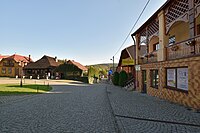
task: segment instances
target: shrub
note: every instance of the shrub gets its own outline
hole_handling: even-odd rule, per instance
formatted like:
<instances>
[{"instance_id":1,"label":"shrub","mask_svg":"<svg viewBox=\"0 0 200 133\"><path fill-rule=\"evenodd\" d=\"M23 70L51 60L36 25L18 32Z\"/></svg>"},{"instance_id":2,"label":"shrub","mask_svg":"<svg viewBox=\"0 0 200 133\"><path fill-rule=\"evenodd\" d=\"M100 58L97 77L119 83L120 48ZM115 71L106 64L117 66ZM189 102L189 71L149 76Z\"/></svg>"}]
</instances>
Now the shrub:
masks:
<instances>
[{"instance_id":1,"label":"shrub","mask_svg":"<svg viewBox=\"0 0 200 133\"><path fill-rule=\"evenodd\" d=\"M119 73L118 72L114 72L114 74L112 80L112 81L114 85L118 85L119 81Z\"/></svg>"},{"instance_id":2,"label":"shrub","mask_svg":"<svg viewBox=\"0 0 200 133\"><path fill-rule=\"evenodd\" d=\"M127 82L128 77L127 73L125 71L121 71L119 75L119 84L118 82L119 86L124 87L125 85L126 80Z\"/></svg>"}]
</instances>

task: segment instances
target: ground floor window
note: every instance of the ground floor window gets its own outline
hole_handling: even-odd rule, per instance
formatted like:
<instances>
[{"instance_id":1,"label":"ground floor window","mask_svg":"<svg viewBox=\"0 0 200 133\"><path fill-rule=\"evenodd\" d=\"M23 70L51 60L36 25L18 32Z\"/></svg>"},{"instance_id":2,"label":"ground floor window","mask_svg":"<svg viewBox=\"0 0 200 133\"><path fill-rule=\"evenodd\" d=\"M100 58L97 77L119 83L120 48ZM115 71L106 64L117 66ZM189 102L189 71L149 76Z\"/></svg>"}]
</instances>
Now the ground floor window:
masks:
<instances>
[{"instance_id":1,"label":"ground floor window","mask_svg":"<svg viewBox=\"0 0 200 133\"><path fill-rule=\"evenodd\" d=\"M158 81L159 79L158 70L151 70L150 73L151 78L150 76L151 80L151 87L156 88L158 88Z\"/></svg>"},{"instance_id":2,"label":"ground floor window","mask_svg":"<svg viewBox=\"0 0 200 133\"><path fill-rule=\"evenodd\" d=\"M182 68L167 68L167 72L166 70L167 74L166 73L167 77L167 81L166 79L167 83L166 84L168 88L171 87L169 88L173 88L181 90L188 91L188 68L186 67Z\"/></svg>"},{"instance_id":3,"label":"ground floor window","mask_svg":"<svg viewBox=\"0 0 200 133\"><path fill-rule=\"evenodd\" d=\"M8 74L12 74L12 68L8 68Z\"/></svg>"},{"instance_id":4,"label":"ground floor window","mask_svg":"<svg viewBox=\"0 0 200 133\"><path fill-rule=\"evenodd\" d=\"M3 67L2 70L2 74L6 74L6 68Z\"/></svg>"}]
</instances>

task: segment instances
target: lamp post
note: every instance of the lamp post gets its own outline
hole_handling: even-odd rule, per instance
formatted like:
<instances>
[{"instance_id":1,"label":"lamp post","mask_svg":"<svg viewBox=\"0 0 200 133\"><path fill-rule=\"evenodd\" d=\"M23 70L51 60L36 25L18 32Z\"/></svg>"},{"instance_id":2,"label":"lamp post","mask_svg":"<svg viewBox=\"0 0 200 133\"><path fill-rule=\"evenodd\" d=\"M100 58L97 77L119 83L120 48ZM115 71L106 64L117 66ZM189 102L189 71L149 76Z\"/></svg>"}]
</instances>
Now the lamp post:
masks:
<instances>
[{"instance_id":1,"label":"lamp post","mask_svg":"<svg viewBox=\"0 0 200 133\"><path fill-rule=\"evenodd\" d=\"M21 88L23 86L22 83L23 69L24 64L22 60L21 63L21 69L22 67L21 71L21 75L20 86Z\"/></svg>"},{"instance_id":2,"label":"lamp post","mask_svg":"<svg viewBox=\"0 0 200 133\"><path fill-rule=\"evenodd\" d=\"M114 55L112 59L109 59L113 61L113 73L114 71Z\"/></svg>"}]
</instances>

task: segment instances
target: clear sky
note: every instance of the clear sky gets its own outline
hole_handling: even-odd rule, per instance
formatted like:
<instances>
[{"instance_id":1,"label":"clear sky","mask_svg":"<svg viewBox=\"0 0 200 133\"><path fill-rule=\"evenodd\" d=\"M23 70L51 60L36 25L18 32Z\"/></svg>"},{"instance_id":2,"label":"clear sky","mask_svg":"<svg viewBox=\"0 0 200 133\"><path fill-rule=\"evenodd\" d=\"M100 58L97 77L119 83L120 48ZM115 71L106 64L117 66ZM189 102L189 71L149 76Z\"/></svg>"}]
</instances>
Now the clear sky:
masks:
<instances>
[{"instance_id":1,"label":"clear sky","mask_svg":"<svg viewBox=\"0 0 200 133\"><path fill-rule=\"evenodd\" d=\"M148 0L0 0L0 54L7 55L11 55L15 53L28 56L30 54L34 61L39 59L44 55L48 55L54 57L56 56L60 59L72 59L86 65L104 63L112 63L111 58L118 50L140 13L147 1ZM146 21L166 0L151 0L140 20L133 31L134 31ZM131 45L132 41L130 36L122 49ZM118 63L121 51L115 56L115 62Z\"/></svg>"}]
</instances>

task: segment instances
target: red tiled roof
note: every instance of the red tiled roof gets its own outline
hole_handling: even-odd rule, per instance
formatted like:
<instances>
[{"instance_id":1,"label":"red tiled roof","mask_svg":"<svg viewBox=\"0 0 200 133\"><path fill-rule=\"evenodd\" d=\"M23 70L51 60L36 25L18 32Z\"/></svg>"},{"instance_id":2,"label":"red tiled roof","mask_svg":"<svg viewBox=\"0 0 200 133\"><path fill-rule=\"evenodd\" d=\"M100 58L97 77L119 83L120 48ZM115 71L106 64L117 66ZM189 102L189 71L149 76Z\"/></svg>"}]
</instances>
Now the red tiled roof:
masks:
<instances>
[{"instance_id":1,"label":"red tiled roof","mask_svg":"<svg viewBox=\"0 0 200 133\"><path fill-rule=\"evenodd\" d=\"M4 59L13 59L17 62L18 62L22 61L27 63L32 62L34 61L30 58L30 59L29 61L29 57L19 55L15 54L10 56L9 56Z\"/></svg>"},{"instance_id":2,"label":"red tiled roof","mask_svg":"<svg viewBox=\"0 0 200 133\"><path fill-rule=\"evenodd\" d=\"M51 67L56 67L60 65L60 63L58 62L56 62L55 58L44 55L43 57L35 62L29 63L26 67L25 65L25 69L43 69Z\"/></svg>"},{"instance_id":3,"label":"red tiled roof","mask_svg":"<svg viewBox=\"0 0 200 133\"><path fill-rule=\"evenodd\" d=\"M72 64L76 66L80 69L84 71L87 71L89 69L87 68L81 64L77 62L76 62L73 60L69 60L68 59L67 64Z\"/></svg>"},{"instance_id":4,"label":"red tiled roof","mask_svg":"<svg viewBox=\"0 0 200 133\"><path fill-rule=\"evenodd\" d=\"M9 56L7 55L0 55L0 60L4 59L2 58L7 58Z\"/></svg>"}]
</instances>

